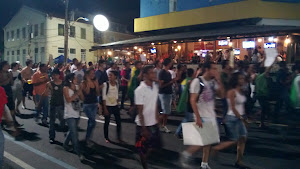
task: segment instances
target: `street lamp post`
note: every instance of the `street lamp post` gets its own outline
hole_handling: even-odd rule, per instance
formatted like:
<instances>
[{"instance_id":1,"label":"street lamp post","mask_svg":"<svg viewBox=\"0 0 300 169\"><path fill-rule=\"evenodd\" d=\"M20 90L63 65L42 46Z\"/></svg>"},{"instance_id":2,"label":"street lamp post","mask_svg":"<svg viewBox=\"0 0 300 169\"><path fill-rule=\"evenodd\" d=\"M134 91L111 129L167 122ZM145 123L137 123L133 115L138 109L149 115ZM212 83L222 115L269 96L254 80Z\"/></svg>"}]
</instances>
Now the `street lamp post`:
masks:
<instances>
[{"instance_id":1,"label":"street lamp post","mask_svg":"<svg viewBox=\"0 0 300 169\"><path fill-rule=\"evenodd\" d=\"M68 10L69 0L65 0L65 22L64 37L64 61L65 65L67 64L68 56L68 36L69 28L68 17L69 19L68 14Z\"/></svg>"}]
</instances>

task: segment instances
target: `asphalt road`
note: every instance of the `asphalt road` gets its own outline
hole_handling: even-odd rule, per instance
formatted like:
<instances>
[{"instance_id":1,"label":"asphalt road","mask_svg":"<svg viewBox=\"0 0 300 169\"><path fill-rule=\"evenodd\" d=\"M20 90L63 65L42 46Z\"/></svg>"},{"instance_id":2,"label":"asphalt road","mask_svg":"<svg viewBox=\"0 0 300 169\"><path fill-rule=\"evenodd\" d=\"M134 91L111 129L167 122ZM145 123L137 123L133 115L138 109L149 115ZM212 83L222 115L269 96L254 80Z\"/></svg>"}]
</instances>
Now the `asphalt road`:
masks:
<instances>
[{"instance_id":1,"label":"asphalt road","mask_svg":"<svg viewBox=\"0 0 300 169\"><path fill-rule=\"evenodd\" d=\"M87 121L83 112L79 125L80 126L79 139L81 141L83 153L87 160L82 164L76 155L65 151L62 146L64 139L64 131L57 131L56 136L57 144L49 144L49 129L35 122L33 118L34 111L30 110L24 110L20 109L23 115L17 118L20 123L24 125L21 131L21 135L15 139L8 132L4 132L5 136L5 150L4 169L17 169L21 168L32 169L55 169L72 168L88 169L92 168L103 169L138 169L142 168L140 164L139 159L134 147L135 139L135 124L129 121L129 116L124 112L122 112L122 129L123 139L128 144L122 145L115 143L105 143L104 139L103 130L104 121L98 118L96 127L93 136L94 145L90 148L85 147L82 142L86 133ZM300 169L299 163L300 159L300 128L296 129L288 130L286 126L276 125L272 125L269 129L263 130L259 129L253 122L250 126L244 162L254 169ZM162 133L162 137L164 145L162 150L156 152L150 157L149 164L149 168L158 169L170 168L171 169L178 169L182 168L179 162L179 153L186 149L181 140L177 139L173 134ZM210 166L214 169L234 169L233 165L235 161L236 154L235 147L221 152L217 161L210 161ZM183 116L171 116L168 125L169 129L174 133ZM116 129L115 122L112 121L110 127L110 140L116 141ZM201 153L197 153L192 163L199 169L201 160ZM29 109L34 109L33 102L26 100Z\"/></svg>"}]
</instances>

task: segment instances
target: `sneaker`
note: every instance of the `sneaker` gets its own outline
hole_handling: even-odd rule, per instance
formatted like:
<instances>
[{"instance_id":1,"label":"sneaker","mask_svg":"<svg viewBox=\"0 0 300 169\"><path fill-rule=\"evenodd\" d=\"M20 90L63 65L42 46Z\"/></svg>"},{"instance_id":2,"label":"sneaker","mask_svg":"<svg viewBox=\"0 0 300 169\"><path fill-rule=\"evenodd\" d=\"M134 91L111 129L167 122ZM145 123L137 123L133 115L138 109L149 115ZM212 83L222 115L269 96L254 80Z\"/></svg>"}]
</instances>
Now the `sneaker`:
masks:
<instances>
[{"instance_id":1,"label":"sneaker","mask_svg":"<svg viewBox=\"0 0 300 169\"><path fill-rule=\"evenodd\" d=\"M190 157L188 157L182 153L180 155L180 159L179 160L182 167L186 169L191 169L194 167L190 165Z\"/></svg>"},{"instance_id":2,"label":"sneaker","mask_svg":"<svg viewBox=\"0 0 300 169\"><path fill-rule=\"evenodd\" d=\"M16 120L14 123L15 127L17 127L18 128L23 126L23 124L19 124Z\"/></svg>"},{"instance_id":3,"label":"sneaker","mask_svg":"<svg viewBox=\"0 0 300 169\"><path fill-rule=\"evenodd\" d=\"M22 104L22 109L26 109L27 108L23 105Z\"/></svg>"},{"instance_id":4,"label":"sneaker","mask_svg":"<svg viewBox=\"0 0 300 169\"><path fill-rule=\"evenodd\" d=\"M46 119L43 119L42 122L43 127L44 126L48 126L48 123Z\"/></svg>"},{"instance_id":5,"label":"sneaker","mask_svg":"<svg viewBox=\"0 0 300 169\"><path fill-rule=\"evenodd\" d=\"M54 144L55 142L55 140L54 139L50 139L49 142L50 144Z\"/></svg>"},{"instance_id":6,"label":"sneaker","mask_svg":"<svg viewBox=\"0 0 300 169\"><path fill-rule=\"evenodd\" d=\"M171 132L166 126L162 127L164 128L164 132L166 133L170 133Z\"/></svg>"},{"instance_id":7,"label":"sneaker","mask_svg":"<svg viewBox=\"0 0 300 169\"><path fill-rule=\"evenodd\" d=\"M82 155L79 155L79 158L82 163L85 159L86 158Z\"/></svg>"},{"instance_id":8,"label":"sneaker","mask_svg":"<svg viewBox=\"0 0 300 169\"><path fill-rule=\"evenodd\" d=\"M103 115L99 115L99 119L104 120L105 118Z\"/></svg>"},{"instance_id":9,"label":"sneaker","mask_svg":"<svg viewBox=\"0 0 300 169\"><path fill-rule=\"evenodd\" d=\"M208 166L210 165L206 165L205 167L200 167L200 169L212 169Z\"/></svg>"}]
</instances>

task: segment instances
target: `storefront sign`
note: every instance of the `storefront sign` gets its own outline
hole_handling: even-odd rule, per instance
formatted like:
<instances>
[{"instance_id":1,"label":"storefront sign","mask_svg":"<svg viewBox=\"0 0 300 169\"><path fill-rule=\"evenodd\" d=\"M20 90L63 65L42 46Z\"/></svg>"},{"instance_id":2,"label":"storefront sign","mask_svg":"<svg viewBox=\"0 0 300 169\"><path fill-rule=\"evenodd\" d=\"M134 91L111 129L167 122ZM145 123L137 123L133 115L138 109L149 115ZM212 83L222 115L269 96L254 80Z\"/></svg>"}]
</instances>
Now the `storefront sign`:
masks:
<instances>
[{"instance_id":1,"label":"storefront sign","mask_svg":"<svg viewBox=\"0 0 300 169\"><path fill-rule=\"evenodd\" d=\"M243 41L243 48L255 48L255 41Z\"/></svg>"},{"instance_id":2,"label":"storefront sign","mask_svg":"<svg viewBox=\"0 0 300 169\"><path fill-rule=\"evenodd\" d=\"M229 42L226 40L220 40L219 42L218 40L218 45L221 46L228 46Z\"/></svg>"},{"instance_id":3,"label":"storefront sign","mask_svg":"<svg viewBox=\"0 0 300 169\"><path fill-rule=\"evenodd\" d=\"M268 48L276 48L276 43L272 42L274 43L264 43L264 47L265 49Z\"/></svg>"}]
</instances>

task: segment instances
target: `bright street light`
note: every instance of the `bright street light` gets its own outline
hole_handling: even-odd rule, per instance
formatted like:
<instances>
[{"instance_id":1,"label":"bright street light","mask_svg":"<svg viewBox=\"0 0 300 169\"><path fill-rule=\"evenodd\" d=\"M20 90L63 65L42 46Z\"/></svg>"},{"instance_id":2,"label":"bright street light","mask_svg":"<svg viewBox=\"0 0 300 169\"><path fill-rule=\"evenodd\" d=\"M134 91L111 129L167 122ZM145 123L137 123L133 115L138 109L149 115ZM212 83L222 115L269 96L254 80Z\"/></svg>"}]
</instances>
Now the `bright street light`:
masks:
<instances>
[{"instance_id":1,"label":"bright street light","mask_svg":"<svg viewBox=\"0 0 300 169\"><path fill-rule=\"evenodd\" d=\"M108 51L108 55L112 55L112 52L110 51Z\"/></svg>"},{"instance_id":2,"label":"bright street light","mask_svg":"<svg viewBox=\"0 0 300 169\"><path fill-rule=\"evenodd\" d=\"M93 20L93 23L96 29L100 31L107 31L109 27L109 22L107 18L103 15L96 15Z\"/></svg>"}]
</instances>

